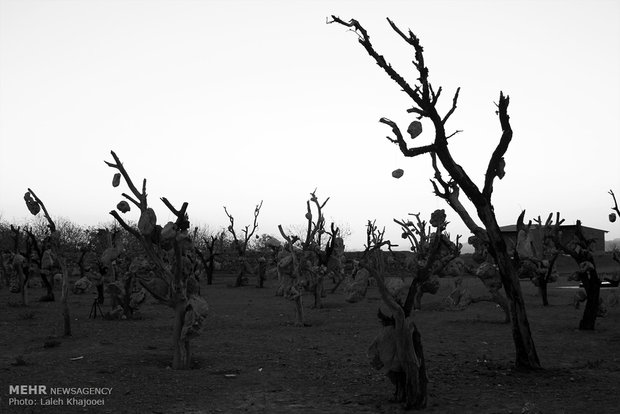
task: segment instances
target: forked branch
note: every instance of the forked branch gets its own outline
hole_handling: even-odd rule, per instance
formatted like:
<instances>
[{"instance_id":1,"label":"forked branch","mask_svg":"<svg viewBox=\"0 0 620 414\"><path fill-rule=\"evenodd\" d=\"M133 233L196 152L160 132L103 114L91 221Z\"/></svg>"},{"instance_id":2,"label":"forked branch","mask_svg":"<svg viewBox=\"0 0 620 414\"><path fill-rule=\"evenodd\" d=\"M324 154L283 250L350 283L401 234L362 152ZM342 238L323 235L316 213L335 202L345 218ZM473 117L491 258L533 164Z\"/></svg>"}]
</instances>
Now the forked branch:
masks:
<instances>
[{"instance_id":1,"label":"forked branch","mask_svg":"<svg viewBox=\"0 0 620 414\"><path fill-rule=\"evenodd\" d=\"M112 168L117 169L124 179L127 185L136 198L136 200L126 193L122 193L123 196L129 200L134 204L142 211L147 210L146 179L143 179L142 192L138 191L125 168L120 160L113 150L111 154L115 162L104 161L106 165Z\"/></svg>"},{"instance_id":2,"label":"forked branch","mask_svg":"<svg viewBox=\"0 0 620 414\"><path fill-rule=\"evenodd\" d=\"M412 88L398 72L392 68L391 64L388 63L383 56L378 54L371 43L367 31L361 26L357 20L353 19L347 22L332 14L332 20L327 23L337 23L350 28L358 34L358 39L361 45L365 48L368 53L383 70L401 87L404 92L414 100L418 106L424 110L426 106L418 89L416 88ZM390 20L390 24L393 25L393 24Z\"/></svg>"},{"instance_id":3,"label":"forked branch","mask_svg":"<svg viewBox=\"0 0 620 414\"><path fill-rule=\"evenodd\" d=\"M396 123L392 121L387 118L383 117L378 121L391 127L396 139L394 139L387 137L389 141L398 145L402 153L407 157L413 157L430 152L435 151L435 145L433 144L428 145L419 147L409 148L403 137L402 133Z\"/></svg>"},{"instance_id":4,"label":"forked branch","mask_svg":"<svg viewBox=\"0 0 620 414\"><path fill-rule=\"evenodd\" d=\"M611 195L614 202L614 206L610 208L614 211L620 216L620 211L614 192L610 189L608 193Z\"/></svg>"}]
</instances>

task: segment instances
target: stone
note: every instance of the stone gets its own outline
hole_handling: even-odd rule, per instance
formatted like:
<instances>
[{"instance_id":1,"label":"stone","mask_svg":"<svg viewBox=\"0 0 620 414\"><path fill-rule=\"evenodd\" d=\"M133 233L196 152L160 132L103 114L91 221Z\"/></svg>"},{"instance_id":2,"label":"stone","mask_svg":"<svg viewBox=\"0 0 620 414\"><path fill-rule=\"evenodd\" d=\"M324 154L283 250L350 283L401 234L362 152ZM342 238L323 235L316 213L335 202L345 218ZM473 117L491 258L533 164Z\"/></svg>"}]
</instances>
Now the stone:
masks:
<instances>
[{"instance_id":1,"label":"stone","mask_svg":"<svg viewBox=\"0 0 620 414\"><path fill-rule=\"evenodd\" d=\"M370 276L368 271L365 269L360 269L355 273L354 277L350 277L345 280L344 292L345 294L345 301L349 303L354 303L358 302L364 298L366 294L368 286L368 281Z\"/></svg>"},{"instance_id":2,"label":"stone","mask_svg":"<svg viewBox=\"0 0 620 414\"><path fill-rule=\"evenodd\" d=\"M82 294L86 292L91 289L92 285L93 285L91 281L86 276L77 280L74 284L73 289L73 293L76 294Z\"/></svg>"},{"instance_id":3,"label":"stone","mask_svg":"<svg viewBox=\"0 0 620 414\"><path fill-rule=\"evenodd\" d=\"M409 126L407 130L407 131L412 139L414 139L419 136L422 132L422 126L421 122L417 121L413 121Z\"/></svg>"},{"instance_id":4,"label":"stone","mask_svg":"<svg viewBox=\"0 0 620 414\"><path fill-rule=\"evenodd\" d=\"M113 177L112 183L113 187L118 187L120 183L121 178L121 174L119 173L115 173Z\"/></svg>"},{"instance_id":5,"label":"stone","mask_svg":"<svg viewBox=\"0 0 620 414\"><path fill-rule=\"evenodd\" d=\"M138 222L138 229L142 234L147 236L151 234L155 228L157 220L155 212L152 208L148 208L142 212L140 218Z\"/></svg>"},{"instance_id":6,"label":"stone","mask_svg":"<svg viewBox=\"0 0 620 414\"><path fill-rule=\"evenodd\" d=\"M130 206L128 202L124 200L121 200L117 205L117 209L123 213L126 213L130 211Z\"/></svg>"},{"instance_id":7,"label":"stone","mask_svg":"<svg viewBox=\"0 0 620 414\"><path fill-rule=\"evenodd\" d=\"M404 173L405 172L401 169L397 169L392 172L392 177L398 179L402 177Z\"/></svg>"}]
</instances>

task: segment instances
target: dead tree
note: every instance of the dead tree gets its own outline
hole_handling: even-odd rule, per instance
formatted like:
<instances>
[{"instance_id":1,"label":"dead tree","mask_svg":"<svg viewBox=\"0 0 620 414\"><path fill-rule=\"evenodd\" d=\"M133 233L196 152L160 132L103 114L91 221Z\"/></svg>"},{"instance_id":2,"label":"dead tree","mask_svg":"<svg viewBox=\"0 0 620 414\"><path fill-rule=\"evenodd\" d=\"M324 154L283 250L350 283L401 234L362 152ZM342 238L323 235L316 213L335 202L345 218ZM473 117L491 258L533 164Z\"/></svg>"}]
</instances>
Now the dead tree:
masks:
<instances>
[{"instance_id":1,"label":"dead tree","mask_svg":"<svg viewBox=\"0 0 620 414\"><path fill-rule=\"evenodd\" d=\"M509 97L500 92L499 102L497 107L502 133L500 140L489 161L485 175L483 189L479 188L461 166L457 163L448 147L448 140L458 132L447 135L446 130L447 122L456 109L460 88L456 90L450 110L441 117L436 107L443 88L434 89L429 80L429 71L424 62L423 49L417 37L409 30L407 34L402 31L388 18L389 25L402 39L414 49L414 58L413 63L418 73L418 84L413 87L374 49L366 29L356 20L345 21L333 15L330 23L337 23L349 28L357 33L359 42L373 59L388 75L412 100L415 105L406 112L417 114L418 119L426 118L434 125L434 141L430 144L410 148L397 124L386 118L381 118L380 122L389 126L396 137L387 139L397 145L404 156L411 157L427 154L432 155L435 174L434 189L436 195L445 200L457 213L473 234L479 237L485 242L499 269L503 286L510 303L512 324L512 331L516 354L515 365L520 368L531 369L541 368L531 333L519 280L510 258L495 215L492 202L493 184L496 177L501 179L504 175L505 162L504 157L513 135L508 114ZM483 227L478 225L459 200L460 191L464 192L467 197L473 204ZM409 127L408 131L413 139L421 132L421 124L415 120ZM444 181L440 170L435 161L437 157L451 178L448 182Z\"/></svg>"},{"instance_id":2,"label":"dead tree","mask_svg":"<svg viewBox=\"0 0 620 414\"><path fill-rule=\"evenodd\" d=\"M397 302L386 286L383 274L377 271L377 267L372 265L368 266L367 258L375 252L381 252L381 247L386 246L390 249L395 246L388 240L383 239L384 232L378 231L374 222L368 221L367 230L367 241L361 262L376 281L382 300L393 315L389 316L383 314L379 308L378 315L383 327L381 332L369 347L368 356L374 369L383 369L386 375L395 386L394 399L402 403L406 409L423 409L427 403L427 387L428 381L420 332L416 326L412 316L408 315L402 304Z\"/></svg>"},{"instance_id":3,"label":"dead tree","mask_svg":"<svg viewBox=\"0 0 620 414\"><path fill-rule=\"evenodd\" d=\"M243 237L239 240L234 227L234 217L228 212L226 207L224 205L224 210L230 221L230 224L227 229L233 238L232 244L238 254L240 269L234 285L234 287L242 287L247 274L253 272L246 256L248 245L258 226L258 218L263 202L262 200L255 208L253 222L251 230L249 225L245 226L242 231Z\"/></svg>"},{"instance_id":4,"label":"dead tree","mask_svg":"<svg viewBox=\"0 0 620 414\"><path fill-rule=\"evenodd\" d=\"M339 228L332 222L328 231L326 227L326 222L323 210L330 198L329 197L322 202L317 198L316 189L310 194L310 199L306 201L306 227L305 238L300 241L299 271L306 280L309 288L314 293L314 308L322 308L322 297L324 293L324 280L329 272L338 271L338 265L333 259L344 251L344 245L339 235ZM285 239L291 239L279 226L280 232Z\"/></svg>"},{"instance_id":5,"label":"dead tree","mask_svg":"<svg viewBox=\"0 0 620 414\"><path fill-rule=\"evenodd\" d=\"M299 241L299 237L295 235L287 235L280 224L278 227L280 233L286 242L283 248L279 251L277 259L277 269L281 285L277 290L281 290L283 297L293 302L295 309L295 326L301 327L308 326L305 321L303 306L303 294L304 286L308 284L302 277L301 266L300 262L304 261L302 250L296 248L295 244Z\"/></svg>"},{"instance_id":6,"label":"dead tree","mask_svg":"<svg viewBox=\"0 0 620 414\"><path fill-rule=\"evenodd\" d=\"M185 202L178 211L164 196L160 199L176 218L176 222L169 222L163 227L157 224L157 219L154 210L147 204L146 179L143 180L142 189L138 190L117 155L111 151L114 162L104 162L110 167L118 171L114 176L113 185L117 186L122 178L131 191L131 195L122 192L122 196L138 208L140 215L137 227L130 226L115 209L110 213L120 225L139 241L147 257L154 267L153 274L141 274L137 276L140 283L153 297L167 305L174 310L173 341L173 369L189 369L191 364L190 339L198 334L208 309L206 301L200 294L198 283L193 277L185 252L193 250L191 238L188 233L190 225L187 213L188 202ZM122 212L128 212L127 206L123 206ZM167 256L172 259L166 261Z\"/></svg>"},{"instance_id":7,"label":"dead tree","mask_svg":"<svg viewBox=\"0 0 620 414\"><path fill-rule=\"evenodd\" d=\"M548 284L557 280L558 275L555 267L555 263L560 253L555 247L543 241L542 245L537 247L533 241L531 235L532 223L531 219L526 226L523 220L525 213L525 209L520 215L517 221L517 235L515 248L513 254L513 263L518 272L520 278L528 277L538 289L542 300L543 306L548 306ZM543 235L545 231L539 221L535 228L539 235Z\"/></svg>"},{"instance_id":8,"label":"dead tree","mask_svg":"<svg viewBox=\"0 0 620 414\"><path fill-rule=\"evenodd\" d=\"M594 330L597 316L599 312L600 292L601 281L598 274L592 250L595 239L587 239L583 233L580 220L576 220L576 228L575 235L572 241L566 243L562 240L560 226L564 221L557 212L555 222L553 220L553 213L549 214L544 224L539 216L535 221L542 227L544 227L544 240L553 244L555 248L566 254L570 255L575 261L579 267L575 277L582 283L586 293L587 300L583 315L579 325L579 330Z\"/></svg>"},{"instance_id":9,"label":"dead tree","mask_svg":"<svg viewBox=\"0 0 620 414\"><path fill-rule=\"evenodd\" d=\"M21 227L15 227L11 224L10 228L14 246L14 250L10 260L10 268L11 272L10 285L10 293L21 293L21 303L23 306L27 306L29 301L28 294L28 283L31 267L30 262L32 254L32 247L29 239L26 239L25 248L25 252L20 252L20 239Z\"/></svg>"},{"instance_id":10,"label":"dead tree","mask_svg":"<svg viewBox=\"0 0 620 414\"><path fill-rule=\"evenodd\" d=\"M42 210L47 221L48 225L49 235L44 242L43 253L41 257L41 264L42 278L44 281L43 274L44 269L49 269L52 282L50 282L51 288L48 286L48 296L51 293L51 300L53 300L53 294L50 290L53 286L53 272L51 271L54 267L54 261L56 261L62 273L61 308L63 319L63 331L65 336L71 336L71 321L68 303L68 286L69 286L67 265L65 259L61 257L59 250L59 237L56 226L41 199L28 187L28 191L24 194L24 199L31 214L35 216ZM36 243L36 238L32 238ZM49 262L49 266L44 263Z\"/></svg>"},{"instance_id":11,"label":"dead tree","mask_svg":"<svg viewBox=\"0 0 620 414\"><path fill-rule=\"evenodd\" d=\"M24 230L27 236L27 243L32 254L25 258L29 264L29 268L37 268L42 282L46 290L46 294L38 299L40 302L55 301L54 290L54 272L59 269L58 259L50 248L50 234L46 235L40 243L37 236L33 231L27 227Z\"/></svg>"},{"instance_id":12,"label":"dead tree","mask_svg":"<svg viewBox=\"0 0 620 414\"><path fill-rule=\"evenodd\" d=\"M205 237L202 238L203 249L196 245L194 249L197 256L205 269L207 285L212 285L215 268L215 258L221 253L217 250L219 245L221 247L223 241L224 231L217 236L210 236L210 240ZM196 227L194 233L195 236L197 233L198 227Z\"/></svg>"},{"instance_id":13,"label":"dead tree","mask_svg":"<svg viewBox=\"0 0 620 414\"><path fill-rule=\"evenodd\" d=\"M394 219L394 222L400 225L402 232L402 238L408 240L414 255L413 262L413 280L410 286L407 301L404 306L405 314L409 315L412 309L421 309L421 299L424 293L435 294L440 286L437 276L452 260L459 256L461 246L459 242L460 236L457 236L456 241L452 242L449 235L445 231L447 224L445 211L441 209L433 212L429 223L420 219L420 214L409 214L416 218L416 222L409 220L402 220ZM430 228L435 228L434 233Z\"/></svg>"}]
</instances>

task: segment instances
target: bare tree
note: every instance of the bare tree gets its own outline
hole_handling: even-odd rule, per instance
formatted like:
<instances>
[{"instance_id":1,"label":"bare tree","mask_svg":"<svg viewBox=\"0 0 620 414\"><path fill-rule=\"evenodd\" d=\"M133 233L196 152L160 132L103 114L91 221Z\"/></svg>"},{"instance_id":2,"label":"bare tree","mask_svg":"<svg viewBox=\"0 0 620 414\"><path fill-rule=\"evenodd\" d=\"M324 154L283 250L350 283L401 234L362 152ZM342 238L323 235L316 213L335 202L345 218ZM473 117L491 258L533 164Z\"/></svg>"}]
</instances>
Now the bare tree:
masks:
<instances>
[{"instance_id":1,"label":"bare tree","mask_svg":"<svg viewBox=\"0 0 620 414\"><path fill-rule=\"evenodd\" d=\"M386 375L395 386L394 399L403 403L404 407L408 409L413 408L420 409L425 407L427 403L427 387L428 381L420 332L415 324L412 316L408 315L403 305L397 302L386 286L383 274L377 270L377 266L369 265L368 259L373 253L380 252L385 245L388 249L397 246L383 238L385 230L379 231L374 222L369 220L367 226L367 240L361 263L376 281L383 302L392 313L391 317L384 315L379 309L378 314L383 326L381 333L377 336L369 348L368 354L375 369L382 369L386 370Z\"/></svg>"},{"instance_id":2,"label":"bare tree","mask_svg":"<svg viewBox=\"0 0 620 414\"><path fill-rule=\"evenodd\" d=\"M405 315L409 315L412 309L421 309L421 299L424 293L435 294L440 286L436 275L455 258L459 256L461 246L459 242L460 236L457 236L456 241L452 242L446 231L447 224L445 211L441 209L434 212L431 216L430 223L420 219L420 213L410 214L416 218L416 222L409 220L393 220L400 225L402 232L402 238L408 240L411 246L411 250L414 254L413 261L413 278L404 307ZM431 228L436 228L433 233Z\"/></svg>"},{"instance_id":3,"label":"bare tree","mask_svg":"<svg viewBox=\"0 0 620 414\"><path fill-rule=\"evenodd\" d=\"M560 253L558 249L543 240L542 245L537 247L533 242L531 237L532 221L530 220L526 226L523 220L526 211L524 209L517 220L517 237L516 244L513 255L513 260L518 272L520 278L528 277L538 288L542 300L543 306L548 306L548 284L556 281L558 276L555 267L555 263ZM544 235L545 230L539 220L535 228L539 235Z\"/></svg>"},{"instance_id":4,"label":"bare tree","mask_svg":"<svg viewBox=\"0 0 620 414\"><path fill-rule=\"evenodd\" d=\"M223 242L224 232L222 232L217 235L210 235L209 238L205 237L202 237L202 243L195 243L194 250L204 269L206 276L207 285L212 285L215 268L215 258L222 253L221 252ZM194 240L196 240L196 235L198 230L197 226L194 231Z\"/></svg>"},{"instance_id":5,"label":"bare tree","mask_svg":"<svg viewBox=\"0 0 620 414\"><path fill-rule=\"evenodd\" d=\"M116 210L109 212L122 227L139 241L147 257L154 267L154 273L137 275L139 282L153 297L171 307L174 311L173 342L174 349L172 369L189 369L191 364L190 339L198 334L208 309L206 301L200 294L199 286L188 266L187 252L194 248L188 232L190 226L186 201L178 211L164 196L160 199L176 218L176 222L169 222L163 227L157 224L157 219L154 210L147 204L146 179L143 180L142 189L138 190L117 155L111 151L114 162L104 162L110 167L118 171L115 175L113 185L118 186L121 175L132 194L122 193L122 196L138 208L140 215L137 228L129 225ZM124 207L121 211L125 213L129 209Z\"/></svg>"},{"instance_id":6,"label":"bare tree","mask_svg":"<svg viewBox=\"0 0 620 414\"><path fill-rule=\"evenodd\" d=\"M285 244L278 254L277 268L281 285L278 289L286 299L290 300L294 303L295 311L295 326L302 327L309 326L305 321L303 306L303 292L305 281L302 277L302 273L300 267L300 262L304 263L303 251L296 249L295 244L299 241L299 237L295 235L287 235L280 224L278 227L280 233L285 240Z\"/></svg>"},{"instance_id":7,"label":"bare tree","mask_svg":"<svg viewBox=\"0 0 620 414\"><path fill-rule=\"evenodd\" d=\"M582 283L586 293L587 300L583 315L579 325L579 330L594 330L597 316L599 311L600 291L601 280L599 278L594 257L592 253L592 247L595 242L595 239L587 239L583 233L580 220L576 220L576 229L574 239L568 243L563 242L561 235L560 227L564 220L560 218L560 213L558 212L554 223L553 218L553 213L549 214L544 224L539 216L535 221L544 229L544 238L546 242L550 242L560 251L571 256L580 267L575 276Z\"/></svg>"},{"instance_id":8,"label":"bare tree","mask_svg":"<svg viewBox=\"0 0 620 414\"><path fill-rule=\"evenodd\" d=\"M11 237L13 241L13 252L10 258L10 265L9 267L11 272L10 283L10 291L13 293L21 293L21 303L23 306L27 306L29 302L28 293L28 281L31 268L32 246L29 239L26 239L25 248L25 252L20 252L21 226L16 227L10 224Z\"/></svg>"},{"instance_id":9,"label":"bare tree","mask_svg":"<svg viewBox=\"0 0 620 414\"><path fill-rule=\"evenodd\" d=\"M69 289L68 272L67 264L65 258L61 257L58 247L59 243L59 236L56 225L49 214L46 207L40 198L29 187L24 197L27 207L31 213L35 216L42 210L48 223L49 235L44 242L43 253L41 256L41 271L45 268L53 269L52 262L57 261L62 272L61 305L61 309L63 317L63 331L65 336L71 336L71 321L68 303L68 293ZM51 300L53 300L53 274L50 272L51 281L48 286L48 295L51 295ZM45 261L51 262L49 266L44 265ZM36 238L30 233L29 234L36 243Z\"/></svg>"},{"instance_id":10,"label":"bare tree","mask_svg":"<svg viewBox=\"0 0 620 414\"><path fill-rule=\"evenodd\" d=\"M299 270L306 279L310 289L314 294L314 308L322 308L322 297L324 293L324 280L328 272L336 271L339 264L331 260L340 254L344 249L343 241L339 236L339 228L332 222L329 231L326 227L326 222L323 210L330 198L328 197L322 202L317 198L316 189L310 195L310 199L306 201L306 228L305 237L299 241L300 245ZM280 224L280 233L288 242L294 236L286 235Z\"/></svg>"},{"instance_id":11,"label":"bare tree","mask_svg":"<svg viewBox=\"0 0 620 414\"><path fill-rule=\"evenodd\" d=\"M512 324L512 331L516 354L515 363L517 367L528 369L540 369L540 362L534 345L519 281L495 216L492 202L493 184L496 177L501 179L504 175L505 162L504 157L513 135L508 114L509 97L501 93L497 107L502 133L500 140L489 161L484 180L484 185L481 190L454 158L448 147L448 139L455 135L446 133L447 122L456 109L460 88L454 94L450 110L442 117L438 112L436 106L442 92L442 88L435 89L429 81L429 71L424 62L423 49L418 38L409 30L407 34L402 31L388 18L389 25L402 39L414 49L414 58L413 63L418 73L418 84L413 87L374 49L367 31L357 20L345 21L332 15L330 23L338 23L353 30L358 36L359 42L373 59L388 75L412 100L415 105L406 111L416 114L419 119L426 118L432 122L434 129L434 141L430 144L410 148L396 123L386 118L381 118L380 122L389 126L396 137L387 139L398 146L402 154L407 157L414 157L425 154L432 155L435 178L433 185L436 195L445 200L457 213L472 233L485 242L499 269L503 286L510 303ZM483 227L478 225L460 201L459 197L460 191L464 192L475 208ZM438 159L451 178L447 183L434 159ZM420 125L413 122L408 131L412 137L417 136Z\"/></svg>"},{"instance_id":12,"label":"bare tree","mask_svg":"<svg viewBox=\"0 0 620 414\"><path fill-rule=\"evenodd\" d=\"M234 287L240 287L243 285L246 274L253 272L246 256L247 249L250 241L255 232L258 227L258 218L263 201L255 207L253 223L250 231L250 226L246 225L242 231L242 237L240 240L238 237L234 227L234 217L230 214L224 205L224 210L229 219L230 223L227 229L233 238L232 244L238 254L240 269L234 285Z\"/></svg>"}]
</instances>

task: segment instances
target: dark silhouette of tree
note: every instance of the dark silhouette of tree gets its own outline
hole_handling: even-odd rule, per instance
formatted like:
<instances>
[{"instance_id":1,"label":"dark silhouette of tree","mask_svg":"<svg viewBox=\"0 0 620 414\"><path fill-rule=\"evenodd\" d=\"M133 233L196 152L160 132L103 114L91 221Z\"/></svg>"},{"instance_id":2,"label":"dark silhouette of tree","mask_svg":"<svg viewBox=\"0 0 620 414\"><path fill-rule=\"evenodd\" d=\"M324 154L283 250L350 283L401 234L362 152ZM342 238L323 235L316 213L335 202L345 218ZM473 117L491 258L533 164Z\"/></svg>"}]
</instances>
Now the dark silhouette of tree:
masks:
<instances>
[{"instance_id":1,"label":"dark silhouette of tree","mask_svg":"<svg viewBox=\"0 0 620 414\"><path fill-rule=\"evenodd\" d=\"M132 194L122 193L124 197L137 207L140 213L140 217L136 227L129 225L115 209L110 212L117 222L140 243L149 261L153 266L154 272L139 272L136 276L141 285L155 298L174 310L173 338L173 369L189 369L191 365L190 339L198 335L208 309L207 301L201 296L198 283L193 276L193 269L186 253L193 252L193 245L188 230L190 226L186 201L178 211L164 196L161 200L176 218L175 222L169 222L163 227L158 224L154 210L147 205L146 179L144 178L141 191L136 188L124 166L115 153L111 151L114 162L104 162L110 167L118 171L113 178L113 186L118 187L121 175ZM120 204L116 207L125 214L130 209L125 206L121 209Z\"/></svg>"},{"instance_id":2,"label":"dark silhouette of tree","mask_svg":"<svg viewBox=\"0 0 620 414\"><path fill-rule=\"evenodd\" d=\"M243 286L246 275L253 273L250 264L246 255L249 243L256 230L258 227L258 219L263 202L262 200L255 208L253 223L250 231L250 226L246 225L241 232L243 237L239 238L235 230L235 226L234 217L230 214L224 205L224 210L230 222L230 224L227 229L233 238L232 245L238 255L239 263L239 272L235 282L234 287L239 287Z\"/></svg>"},{"instance_id":3,"label":"dark silhouette of tree","mask_svg":"<svg viewBox=\"0 0 620 414\"><path fill-rule=\"evenodd\" d=\"M379 309L378 316L383 326L381 331L369 348L368 353L372 366L376 369L387 369L386 375L395 386L394 399L402 403L406 409L414 408L421 409L427 405L427 387L428 381L422 344L421 335L412 317L408 313L413 305L413 297L416 293L416 287L431 275L429 271L418 272L417 279L413 280L404 304L397 302L386 286L381 266L376 266L376 258L384 253L381 249L385 246L389 249L398 246L384 239L385 229L379 231L374 221L369 220L367 224L367 238L363 255L360 264L367 269L376 282L383 302L392 313L391 317L386 315ZM437 225L436 235L440 235L447 224L443 221ZM430 253L435 256L441 244L435 239L431 248L435 253Z\"/></svg>"},{"instance_id":4,"label":"dark silhouette of tree","mask_svg":"<svg viewBox=\"0 0 620 414\"><path fill-rule=\"evenodd\" d=\"M41 199L29 187L23 198L31 214L35 216L42 210L47 223L49 234L44 241L41 251L41 269L52 269L54 266L53 262L57 262L62 273L61 302L61 310L63 318L63 327L65 336L71 336L71 320L68 302L69 281L68 278L68 269L65 258L60 255L59 248L59 234L55 223L49 214L46 207ZM53 273L50 270L50 278L52 281L46 285L49 296L51 293L51 300L53 300ZM36 243L36 238L30 233L29 234ZM45 277L41 277L45 282Z\"/></svg>"},{"instance_id":5,"label":"dark silhouette of tree","mask_svg":"<svg viewBox=\"0 0 620 414\"><path fill-rule=\"evenodd\" d=\"M600 289L601 281L598 275L592 249L595 239L587 239L583 233L580 220L577 220L576 225L575 236L570 242L566 243L562 240L560 226L565 220L560 218L560 213L556 213L556 219L554 223L553 218L553 213L550 213L544 224L539 216L535 221L544 229L544 241L548 243L552 243L559 251L572 257L578 265L579 269L574 276L577 279L582 283L586 293L587 300L583 315L579 325L579 330L595 330L595 324L599 309Z\"/></svg>"},{"instance_id":6,"label":"dark silhouette of tree","mask_svg":"<svg viewBox=\"0 0 620 414\"><path fill-rule=\"evenodd\" d=\"M389 141L397 145L404 156L413 157L428 154L432 157L435 174L432 183L436 195L446 201L460 217L472 233L485 243L499 270L503 286L510 304L512 331L516 354L515 366L525 369L536 369L541 367L532 336L518 277L496 219L492 202L493 184L496 177L503 179L505 163L504 157L513 135L508 114L509 97L500 92L496 113L499 117L502 133L498 144L490 158L485 175L483 189L479 188L461 166L457 163L449 149L448 140L459 131L447 135L446 124L457 107L460 88L454 94L451 107L445 115L440 115L436 107L442 92L442 87L435 89L429 80L429 71L425 64L423 50L419 40L410 30L405 34L388 18L388 23L397 34L414 49L413 64L418 74L417 85L411 86L375 49L365 28L356 20L345 21L334 15L328 23L337 23L351 29L357 34L359 42L374 60L415 104L406 111L417 115L418 119L427 119L432 123L434 131L434 140L431 144L409 147L397 124L386 118L381 118L380 122L390 127L395 138L388 137ZM473 204L483 226L478 225L459 199L461 190ZM419 121L413 121L407 131L414 139L419 132ZM436 159L450 176L449 181L444 180Z\"/></svg>"}]
</instances>

